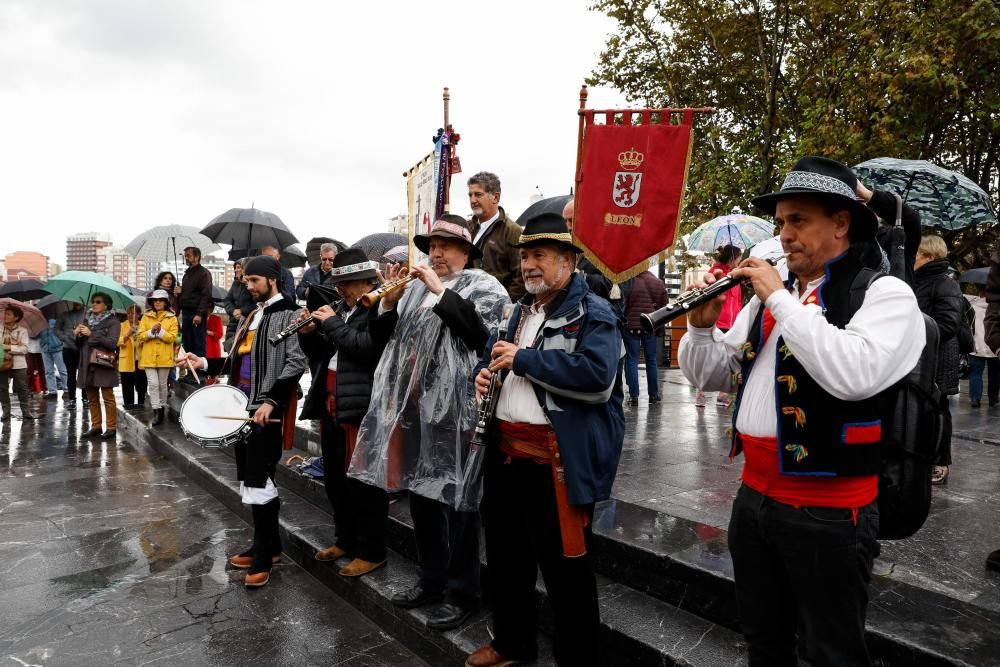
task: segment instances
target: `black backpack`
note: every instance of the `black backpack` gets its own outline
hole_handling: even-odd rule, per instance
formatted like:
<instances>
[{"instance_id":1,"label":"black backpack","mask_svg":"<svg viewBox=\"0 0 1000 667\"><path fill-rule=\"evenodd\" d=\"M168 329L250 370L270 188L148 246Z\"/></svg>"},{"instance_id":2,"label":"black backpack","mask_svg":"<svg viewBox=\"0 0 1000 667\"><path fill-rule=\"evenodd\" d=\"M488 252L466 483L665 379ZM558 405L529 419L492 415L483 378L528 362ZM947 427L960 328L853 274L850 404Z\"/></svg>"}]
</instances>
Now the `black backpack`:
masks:
<instances>
[{"instance_id":1,"label":"black backpack","mask_svg":"<svg viewBox=\"0 0 1000 667\"><path fill-rule=\"evenodd\" d=\"M929 513L931 498L931 470L943 437L944 422L941 407L941 394L936 382L939 332L935 320L922 313L927 341L917 364L907 375L877 396L883 406L881 457L878 485L879 539L895 540L910 537L922 526ZM850 297L851 316L861 307L866 291L874 281L887 275L870 269L863 269L852 283Z\"/></svg>"}]
</instances>

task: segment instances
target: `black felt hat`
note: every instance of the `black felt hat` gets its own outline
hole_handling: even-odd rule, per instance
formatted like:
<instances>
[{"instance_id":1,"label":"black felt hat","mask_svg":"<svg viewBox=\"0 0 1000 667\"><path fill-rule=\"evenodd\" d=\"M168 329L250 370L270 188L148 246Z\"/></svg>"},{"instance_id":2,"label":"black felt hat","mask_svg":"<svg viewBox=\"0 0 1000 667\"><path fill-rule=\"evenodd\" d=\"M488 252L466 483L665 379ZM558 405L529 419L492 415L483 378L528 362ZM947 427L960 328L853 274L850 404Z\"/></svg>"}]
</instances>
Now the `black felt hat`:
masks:
<instances>
[{"instance_id":1,"label":"black felt hat","mask_svg":"<svg viewBox=\"0 0 1000 667\"><path fill-rule=\"evenodd\" d=\"M794 196L809 196L840 203L851 213L850 237L855 241L872 239L878 226L878 219L874 212L856 196L857 177L851 168L832 159L816 156L805 156L797 161L792 170L787 174L779 191L758 196L750 201L753 205L772 215L775 214L777 202L782 198Z\"/></svg>"},{"instance_id":2,"label":"black felt hat","mask_svg":"<svg viewBox=\"0 0 1000 667\"><path fill-rule=\"evenodd\" d=\"M334 259L331 280L334 284L346 281L376 278L377 274L378 263L368 259L363 250L359 248L348 248L337 253Z\"/></svg>"},{"instance_id":3,"label":"black felt hat","mask_svg":"<svg viewBox=\"0 0 1000 667\"><path fill-rule=\"evenodd\" d=\"M518 242L516 246L522 248L545 244L562 244L577 253L583 253L582 249L573 244L571 235L565 221L561 215L551 212L538 214L526 221Z\"/></svg>"}]
</instances>

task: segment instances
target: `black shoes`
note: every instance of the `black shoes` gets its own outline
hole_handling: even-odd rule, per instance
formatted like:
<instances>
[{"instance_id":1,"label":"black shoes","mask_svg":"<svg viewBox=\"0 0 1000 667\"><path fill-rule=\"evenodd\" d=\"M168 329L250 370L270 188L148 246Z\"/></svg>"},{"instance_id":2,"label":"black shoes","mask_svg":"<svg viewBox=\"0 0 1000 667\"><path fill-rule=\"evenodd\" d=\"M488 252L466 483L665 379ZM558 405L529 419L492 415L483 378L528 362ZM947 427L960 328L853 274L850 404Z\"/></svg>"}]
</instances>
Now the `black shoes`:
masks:
<instances>
[{"instance_id":1,"label":"black shoes","mask_svg":"<svg viewBox=\"0 0 1000 667\"><path fill-rule=\"evenodd\" d=\"M649 400L650 403L658 403L662 401L661 396L657 395L655 396L650 396L648 400Z\"/></svg>"},{"instance_id":2,"label":"black shoes","mask_svg":"<svg viewBox=\"0 0 1000 667\"><path fill-rule=\"evenodd\" d=\"M443 597L442 593L427 590L419 584L404 590L396 594L391 598L391 602L397 606L407 609L410 609L441 601Z\"/></svg>"},{"instance_id":3,"label":"black shoes","mask_svg":"<svg viewBox=\"0 0 1000 667\"><path fill-rule=\"evenodd\" d=\"M1000 549L999 549L992 552L987 556L986 563L987 568L995 571L1000 572Z\"/></svg>"},{"instance_id":4,"label":"black shoes","mask_svg":"<svg viewBox=\"0 0 1000 667\"><path fill-rule=\"evenodd\" d=\"M475 607L465 607L455 604L449 603L445 603L437 610L428 616L427 627L433 629L442 631L457 628L469 619L476 611Z\"/></svg>"},{"instance_id":5,"label":"black shoes","mask_svg":"<svg viewBox=\"0 0 1000 667\"><path fill-rule=\"evenodd\" d=\"M154 416L150 426L156 426L160 425L164 422L165 416L164 418L165 408L160 408L154 409Z\"/></svg>"},{"instance_id":6,"label":"black shoes","mask_svg":"<svg viewBox=\"0 0 1000 667\"><path fill-rule=\"evenodd\" d=\"M109 429L100 436L101 440L116 440L116 429Z\"/></svg>"},{"instance_id":7,"label":"black shoes","mask_svg":"<svg viewBox=\"0 0 1000 667\"><path fill-rule=\"evenodd\" d=\"M971 408L979 408L980 406L980 401L976 400L971 400L970 403Z\"/></svg>"},{"instance_id":8,"label":"black shoes","mask_svg":"<svg viewBox=\"0 0 1000 667\"><path fill-rule=\"evenodd\" d=\"M92 428L81 434L81 438L87 438L98 437L103 435L102 429L98 428Z\"/></svg>"},{"instance_id":9,"label":"black shoes","mask_svg":"<svg viewBox=\"0 0 1000 667\"><path fill-rule=\"evenodd\" d=\"M638 406L639 404L639 397L637 396L631 396L629 399L629 404L632 406Z\"/></svg>"}]
</instances>

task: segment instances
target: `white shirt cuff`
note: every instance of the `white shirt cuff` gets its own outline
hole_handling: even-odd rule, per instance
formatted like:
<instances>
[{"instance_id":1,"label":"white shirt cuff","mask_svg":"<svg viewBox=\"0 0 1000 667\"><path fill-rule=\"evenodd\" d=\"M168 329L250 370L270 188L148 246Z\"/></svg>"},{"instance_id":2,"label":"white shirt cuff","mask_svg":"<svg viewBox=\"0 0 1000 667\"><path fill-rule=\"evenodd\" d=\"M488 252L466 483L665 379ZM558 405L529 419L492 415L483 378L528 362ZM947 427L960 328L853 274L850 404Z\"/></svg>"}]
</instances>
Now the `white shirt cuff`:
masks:
<instances>
[{"instance_id":1,"label":"white shirt cuff","mask_svg":"<svg viewBox=\"0 0 1000 667\"><path fill-rule=\"evenodd\" d=\"M688 326L688 334L692 336L692 343L701 341L706 342L714 342L714 336L715 326L706 328L695 327L689 323Z\"/></svg>"}]
</instances>

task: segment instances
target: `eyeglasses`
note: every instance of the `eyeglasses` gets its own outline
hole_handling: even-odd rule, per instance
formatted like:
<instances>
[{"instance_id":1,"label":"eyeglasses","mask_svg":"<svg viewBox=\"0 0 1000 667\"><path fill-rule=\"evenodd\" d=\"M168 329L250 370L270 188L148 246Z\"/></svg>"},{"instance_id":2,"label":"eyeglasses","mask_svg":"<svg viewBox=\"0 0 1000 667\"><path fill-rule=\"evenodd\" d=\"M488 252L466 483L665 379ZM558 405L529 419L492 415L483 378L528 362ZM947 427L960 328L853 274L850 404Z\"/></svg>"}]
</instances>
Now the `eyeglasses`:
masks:
<instances>
[{"instance_id":1,"label":"eyeglasses","mask_svg":"<svg viewBox=\"0 0 1000 667\"><path fill-rule=\"evenodd\" d=\"M327 262L331 262L331 264L334 260L334 258L321 258L321 260L320 261L325 263Z\"/></svg>"}]
</instances>

